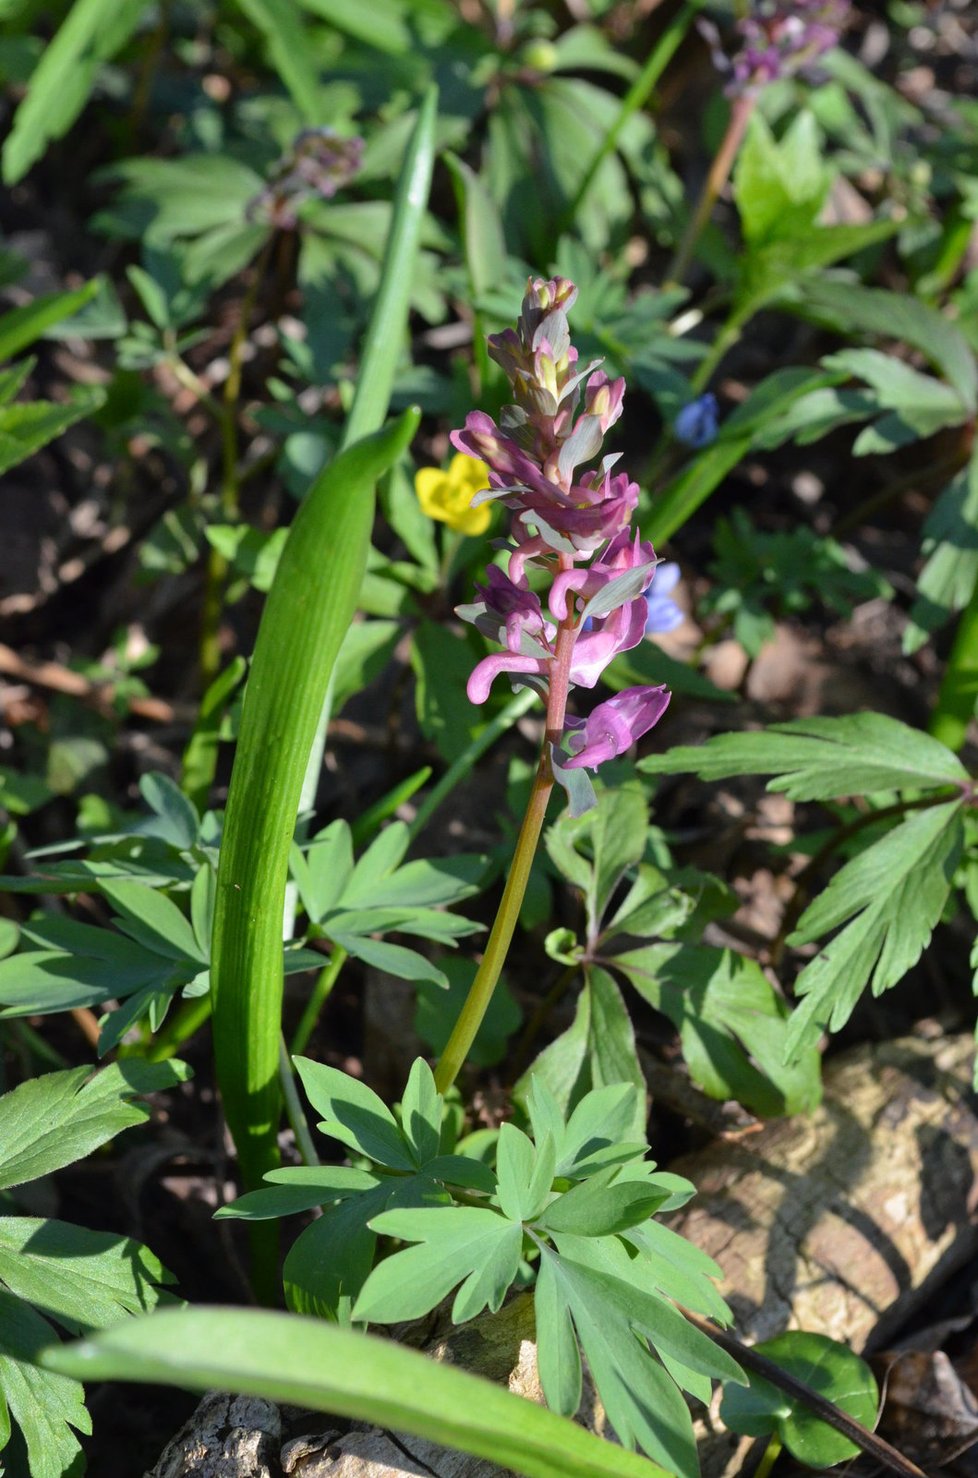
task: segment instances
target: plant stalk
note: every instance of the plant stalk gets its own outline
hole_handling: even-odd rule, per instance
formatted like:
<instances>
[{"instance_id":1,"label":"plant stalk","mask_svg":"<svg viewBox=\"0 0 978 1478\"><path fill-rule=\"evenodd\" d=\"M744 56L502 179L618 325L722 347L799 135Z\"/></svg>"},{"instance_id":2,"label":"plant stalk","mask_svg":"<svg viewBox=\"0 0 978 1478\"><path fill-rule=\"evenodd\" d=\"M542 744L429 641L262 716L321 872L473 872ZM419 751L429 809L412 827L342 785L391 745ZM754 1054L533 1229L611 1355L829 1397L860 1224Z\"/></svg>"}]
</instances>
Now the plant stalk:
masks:
<instances>
[{"instance_id":1,"label":"plant stalk","mask_svg":"<svg viewBox=\"0 0 978 1478\"><path fill-rule=\"evenodd\" d=\"M674 287L682 284L698 240L710 217L717 199L727 183L756 102L755 94L746 93L734 99L727 128L703 185L698 200L665 276L665 288Z\"/></svg>"},{"instance_id":2,"label":"plant stalk","mask_svg":"<svg viewBox=\"0 0 978 1478\"><path fill-rule=\"evenodd\" d=\"M442 1095L453 1084L465 1061L487 1010L502 970L515 930L554 783L550 752L551 745L558 743L563 732L571 662L576 636L574 615L559 624L548 699L546 734L501 900L483 956L465 1002L435 1070L435 1085ZM560 555L561 569L571 567L569 556Z\"/></svg>"}]
</instances>

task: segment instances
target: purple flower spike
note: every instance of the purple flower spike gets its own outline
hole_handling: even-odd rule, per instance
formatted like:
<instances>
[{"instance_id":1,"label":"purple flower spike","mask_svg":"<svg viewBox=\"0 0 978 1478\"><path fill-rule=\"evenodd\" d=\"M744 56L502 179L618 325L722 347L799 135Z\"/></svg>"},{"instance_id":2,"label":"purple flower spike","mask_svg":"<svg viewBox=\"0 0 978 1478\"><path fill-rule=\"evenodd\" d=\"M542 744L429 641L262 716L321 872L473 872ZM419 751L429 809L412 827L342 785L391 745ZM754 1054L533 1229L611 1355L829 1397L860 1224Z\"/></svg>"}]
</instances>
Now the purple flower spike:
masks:
<instances>
[{"instance_id":1,"label":"purple flower spike","mask_svg":"<svg viewBox=\"0 0 978 1478\"><path fill-rule=\"evenodd\" d=\"M517 326L489 338L490 354L509 377L513 401L502 408L497 422L481 410L469 413L462 429L451 432L453 446L487 465L489 485L473 502L497 499L512 511L507 572L492 565L475 601L456 612L503 648L479 661L468 680L467 693L472 703L484 703L497 677L508 676L515 688L534 687L547 698L551 777L566 789L572 815L580 815L596 802L586 771L625 751L658 720L670 700L665 687L632 688L599 705L588 719L566 717L566 699L572 687L594 688L615 656L637 646L648 631L670 630L683 616L667 595L680 576L677 565L657 566L653 546L630 528L640 491L626 473L612 471L619 457L601 454L604 437L623 412L624 380L607 378L596 362L580 367L566 318L577 289L565 279L530 281ZM686 409L699 415L696 434L706 436L716 403L709 395ZM539 595L541 574L550 587L548 597ZM563 745L553 744L552 733L564 728Z\"/></svg>"},{"instance_id":2,"label":"purple flower spike","mask_svg":"<svg viewBox=\"0 0 978 1478\"><path fill-rule=\"evenodd\" d=\"M672 631L684 621L684 614L678 605L668 597L679 581L681 572L678 564L671 562L657 564L651 585L645 593L647 611L645 634L650 635Z\"/></svg>"},{"instance_id":3,"label":"purple flower spike","mask_svg":"<svg viewBox=\"0 0 978 1478\"><path fill-rule=\"evenodd\" d=\"M572 757L564 762L564 769L583 768L596 770L601 764L625 752L658 722L668 705L671 695L664 686L656 687L635 687L625 690L598 706L586 720L570 720L565 737L565 745Z\"/></svg>"}]
</instances>

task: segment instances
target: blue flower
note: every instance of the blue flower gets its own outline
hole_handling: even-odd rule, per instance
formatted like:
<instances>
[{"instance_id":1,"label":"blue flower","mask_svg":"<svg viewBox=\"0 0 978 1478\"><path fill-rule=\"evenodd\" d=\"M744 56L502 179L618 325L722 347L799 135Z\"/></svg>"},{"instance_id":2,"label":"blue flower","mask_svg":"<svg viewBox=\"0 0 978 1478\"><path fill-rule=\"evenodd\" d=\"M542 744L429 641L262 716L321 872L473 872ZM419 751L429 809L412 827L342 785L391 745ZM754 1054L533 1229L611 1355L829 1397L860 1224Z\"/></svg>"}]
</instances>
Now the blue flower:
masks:
<instances>
[{"instance_id":1,"label":"blue flower","mask_svg":"<svg viewBox=\"0 0 978 1478\"><path fill-rule=\"evenodd\" d=\"M695 449L699 449L711 443L716 437L718 429L718 404L715 394L707 393L685 405L677 416L673 428L676 438L685 445Z\"/></svg>"},{"instance_id":2,"label":"blue flower","mask_svg":"<svg viewBox=\"0 0 978 1478\"><path fill-rule=\"evenodd\" d=\"M656 565L652 583L645 594L648 612L645 628L646 635L668 632L676 628L684 619L683 611L668 596L680 580L680 566L672 561Z\"/></svg>"}]
</instances>

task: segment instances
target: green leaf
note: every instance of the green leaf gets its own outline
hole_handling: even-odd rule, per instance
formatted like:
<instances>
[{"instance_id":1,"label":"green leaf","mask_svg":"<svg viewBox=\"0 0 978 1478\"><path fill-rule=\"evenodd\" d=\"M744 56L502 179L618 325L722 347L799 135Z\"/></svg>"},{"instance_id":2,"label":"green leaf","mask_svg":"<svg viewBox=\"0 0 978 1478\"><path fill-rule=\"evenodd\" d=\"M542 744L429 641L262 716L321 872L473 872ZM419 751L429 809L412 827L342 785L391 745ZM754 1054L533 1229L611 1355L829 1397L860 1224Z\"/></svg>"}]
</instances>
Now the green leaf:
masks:
<instances>
[{"instance_id":1,"label":"green leaf","mask_svg":"<svg viewBox=\"0 0 978 1478\"><path fill-rule=\"evenodd\" d=\"M413 1171L418 1163L393 1115L381 1099L366 1085L339 1070L303 1057L296 1057L295 1066L310 1102L324 1117L319 1127L322 1131L378 1163L396 1170Z\"/></svg>"},{"instance_id":2,"label":"green leaf","mask_svg":"<svg viewBox=\"0 0 978 1478\"><path fill-rule=\"evenodd\" d=\"M67 428L100 408L105 403L106 393L100 386L74 388L67 402L58 404L42 401L9 405L0 407L0 474L28 458L45 445L62 434Z\"/></svg>"},{"instance_id":3,"label":"green leaf","mask_svg":"<svg viewBox=\"0 0 978 1478\"><path fill-rule=\"evenodd\" d=\"M682 746L640 761L638 767L647 773L695 773L707 781L748 774L773 775L767 789L783 792L796 801L824 800L902 788L926 790L956 785L967 779L967 772L953 753L935 739L886 715L867 712L838 717L803 719L773 725L759 732L718 735L699 746Z\"/></svg>"},{"instance_id":4,"label":"green leaf","mask_svg":"<svg viewBox=\"0 0 978 1478\"><path fill-rule=\"evenodd\" d=\"M124 1129L149 1119L151 1109L137 1096L172 1088L189 1077L189 1069L177 1060L152 1064L131 1059L113 1064L93 1076L87 1067L61 1071L30 1079L0 1098L0 1187L9 1187L31 1181L83 1158Z\"/></svg>"},{"instance_id":5,"label":"green leaf","mask_svg":"<svg viewBox=\"0 0 978 1478\"><path fill-rule=\"evenodd\" d=\"M570 1358L571 1323L610 1421L623 1446L641 1448L682 1478L692 1478L699 1472L690 1415L679 1388L644 1344L645 1337L680 1350L709 1373L740 1374L728 1359L721 1369L712 1356L716 1347L701 1334L699 1338L709 1351L679 1335L677 1324L692 1329L672 1307L612 1272L575 1260L571 1253L586 1249L602 1252L610 1250L611 1242L589 1243L583 1238L558 1236L559 1257L542 1247L535 1301L540 1377L549 1406L571 1416L580 1400L580 1385L569 1380L568 1371L579 1371L580 1363ZM632 1266L623 1248L619 1248L624 1264Z\"/></svg>"},{"instance_id":6,"label":"green leaf","mask_svg":"<svg viewBox=\"0 0 978 1478\"><path fill-rule=\"evenodd\" d=\"M61 136L68 130L86 102L100 66L125 44L146 8L146 0L76 0L53 40L47 44L31 77L26 96L17 109L10 132L3 149L3 178L8 185L16 183L42 154L48 142Z\"/></svg>"},{"instance_id":7,"label":"green leaf","mask_svg":"<svg viewBox=\"0 0 978 1478\"><path fill-rule=\"evenodd\" d=\"M91 1418L85 1406L83 1388L78 1380L41 1369L34 1363L38 1350L55 1339L53 1328L29 1306L0 1289L0 1400L6 1420L0 1421L0 1448L5 1447L4 1428L9 1438L11 1416L23 1435L31 1478L61 1478L77 1470L82 1450L71 1428L89 1435L92 1429Z\"/></svg>"},{"instance_id":8,"label":"green leaf","mask_svg":"<svg viewBox=\"0 0 978 1478\"><path fill-rule=\"evenodd\" d=\"M506 1216L517 1222L528 1221L539 1215L549 1198L555 1171L556 1157L554 1139L546 1134L537 1145L512 1124L506 1123L500 1127L496 1163L498 1204Z\"/></svg>"},{"instance_id":9,"label":"green leaf","mask_svg":"<svg viewBox=\"0 0 978 1478\"><path fill-rule=\"evenodd\" d=\"M440 986L447 986L448 982L443 971L418 952L396 944L357 935L347 934L341 930L333 930L333 939L351 954L377 969L409 981L431 981Z\"/></svg>"},{"instance_id":10,"label":"green leaf","mask_svg":"<svg viewBox=\"0 0 978 1478\"><path fill-rule=\"evenodd\" d=\"M270 62L288 91L304 123L308 126L317 125L321 120L319 80L310 38L297 9L290 6L273 5L269 0L238 0L240 8L252 23L264 36Z\"/></svg>"},{"instance_id":11,"label":"green leaf","mask_svg":"<svg viewBox=\"0 0 978 1478\"><path fill-rule=\"evenodd\" d=\"M198 1308L128 1322L72 1348L46 1352L45 1364L63 1373L91 1378L170 1382L203 1391L212 1388L251 1394L411 1432L479 1456L533 1478L665 1478L661 1470L488 1381L432 1361L405 1347L310 1319L258 1310Z\"/></svg>"},{"instance_id":12,"label":"green leaf","mask_svg":"<svg viewBox=\"0 0 978 1478\"><path fill-rule=\"evenodd\" d=\"M401 1132L412 1150L417 1164L424 1165L438 1155L441 1147L443 1101L435 1086L433 1075L429 1065L419 1057L412 1065L400 1107Z\"/></svg>"},{"instance_id":13,"label":"green leaf","mask_svg":"<svg viewBox=\"0 0 978 1478\"><path fill-rule=\"evenodd\" d=\"M902 360L873 349L855 348L827 356L824 361L827 368L850 374L866 381L874 391L877 406L889 409L893 414L883 416L860 434L853 446L854 455L885 453L918 438L927 438L943 427L956 425L968 418L968 411L956 391L934 377L920 373Z\"/></svg>"},{"instance_id":14,"label":"green leaf","mask_svg":"<svg viewBox=\"0 0 978 1478\"><path fill-rule=\"evenodd\" d=\"M858 1456L860 1450L844 1436L813 1413L806 1405L760 1376L750 1372L748 1388L727 1388L720 1409L720 1418L732 1431L756 1437L776 1433L793 1457L809 1468L822 1469ZM754 1349L871 1430L876 1424L879 1394L874 1376L867 1363L838 1342L819 1334L795 1330L756 1345Z\"/></svg>"},{"instance_id":15,"label":"green leaf","mask_svg":"<svg viewBox=\"0 0 978 1478\"><path fill-rule=\"evenodd\" d=\"M637 1057L633 1028L618 986L603 968L590 969L579 999L573 1024L544 1049L514 1087L516 1101L524 1101L535 1078L543 1081L565 1113L576 1105L590 1089L611 1085L631 1084L629 1139L638 1142L644 1135L646 1115L644 1078Z\"/></svg>"},{"instance_id":16,"label":"green leaf","mask_svg":"<svg viewBox=\"0 0 978 1478\"><path fill-rule=\"evenodd\" d=\"M506 279L508 272L508 260L502 225L494 202L487 188L480 178L466 163L451 152L446 152L444 159L452 176L472 299L476 302Z\"/></svg>"},{"instance_id":17,"label":"green leaf","mask_svg":"<svg viewBox=\"0 0 978 1478\"><path fill-rule=\"evenodd\" d=\"M203 951L190 922L177 906L161 892L137 882L107 882L103 884L102 891L120 915L117 922L122 931L155 953L180 962L189 960L205 966L208 962L207 953Z\"/></svg>"},{"instance_id":18,"label":"green leaf","mask_svg":"<svg viewBox=\"0 0 978 1478\"><path fill-rule=\"evenodd\" d=\"M817 1044L810 1044L791 1065L784 1064L790 1012L755 961L730 950L684 944L657 944L627 951L606 962L621 971L644 999L668 1016L680 1032L683 1054L693 1078L705 1092L718 1099L736 1099L760 1115L772 1116L809 1111L818 1104L821 1092Z\"/></svg>"},{"instance_id":19,"label":"green leaf","mask_svg":"<svg viewBox=\"0 0 978 1478\"><path fill-rule=\"evenodd\" d=\"M117 1321L122 1314L144 1311L155 1304L160 1294L154 1285L173 1280L150 1251L130 1239L53 1220L17 1216L0 1218L0 1281L14 1295L38 1307L73 1334Z\"/></svg>"},{"instance_id":20,"label":"green leaf","mask_svg":"<svg viewBox=\"0 0 978 1478\"><path fill-rule=\"evenodd\" d=\"M600 1237L619 1232L645 1221L669 1199L669 1190L661 1185L624 1180L614 1183L618 1173L617 1166L593 1175L558 1197L537 1218L537 1224L549 1233L566 1232L588 1237Z\"/></svg>"},{"instance_id":21,"label":"green leaf","mask_svg":"<svg viewBox=\"0 0 978 1478\"><path fill-rule=\"evenodd\" d=\"M644 854L648 827L648 805L644 789L636 780L617 787L596 786L597 804L582 817L563 817L547 831L546 846L551 859L567 878L585 893L588 936L593 939L599 931L601 920L625 872L639 862ZM580 856L583 845L585 856Z\"/></svg>"},{"instance_id":22,"label":"green leaf","mask_svg":"<svg viewBox=\"0 0 978 1478\"><path fill-rule=\"evenodd\" d=\"M782 140L777 141L762 114L754 110L734 171L733 189L747 243L754 244L775 238L798 237L812 228L825 200L831 181L830 172L823 158L819 129L812 112L803 111L798 113Z\"/></svg>"},{"instance_id":23,"label":"green leaf","mask_svg":"<svg viewBox=\"0 0 978 1478\"><path fill-rule=\"evenodd\" d=\"M433 622L422 621L414 633L411 660L417 681L416 706L418 721L426 738L435 745L449 763L456 761L467 751L477 731L482 728L485 720L467 699L465 687L474 664L474 654L467 638Z\"/></svg>"},{"instance_id":24,"label":"green leaf","mask_svg":"<svg viewBox=\"0 0 978 1478\"><path fill-rule=\"evenodd\" d=\"M968 605L978 579L978 456L973 456L968 465L957 473L935 502L923 528L923 552L928 558L918 578L918 593L910 612L903 640L904 653L917 652L929 637Z\"/></svg>"},{"instance_id":25,"label":"green leaf","mask_svg":"<svg viewBox=\"0 0 978 1478\"><path fill-rule=\"evenodd\" d=\"M387 1211L371 1220L373 1231L419 1244L384 1259L369 1276L353 1309L353 1319L389 1323L419 1317L434 1308L459 1283L452 1310L453 1323L466 1322L487 1307L496 1313L517 1274L522 1254L523 1225L489 1208L460 1206L431 1209Z\"/></svg>"},{"instance_id":26,"label":"green leaf","mask_svg":"<svg viewBox=\"0 0 978 1478\"><path fill-rule=\"evenodd\" d=\"M971 412L978 406L978 363L972 350L960 329L937 309L908 294L865 287L861 284L825 278L805 281L804 292L781 306L835 328L849 338L858 331L905 343L918 350L942 373Z\"/></svg>"},{"instance_id":27,"label":"green leaf","mask_svg":"<svg viewBox=\"0 0 978 1478\"><path fill-rule=\"evenodd\" d=\"M824 1030L836 1031L845 1024L866 984L877 996L897 983L919 959L943 913L963 848L962 803L954 801L914 813L846 864L802 916L788 943L796 946L811 943L830 930L844 926L803 969L795 984L796 994L804 997L789 1022L786 1047L790 1057L816 1042Z\"/></svg>"},{"instance_id":28,"label":"green leaf","mask_svg":"<svg viewBox=\"0 0 978 1478\"><path fill-rule=\"evenodd\" d=\"M95 297L99 289L99 279L94 279L77 289L39 296L29 303L7 311L0 316L0 361L8 359L44 335L50 328L75 314ZM15 391L1 397L5 401L11 398Z\"/></svg>"}]
</instances>

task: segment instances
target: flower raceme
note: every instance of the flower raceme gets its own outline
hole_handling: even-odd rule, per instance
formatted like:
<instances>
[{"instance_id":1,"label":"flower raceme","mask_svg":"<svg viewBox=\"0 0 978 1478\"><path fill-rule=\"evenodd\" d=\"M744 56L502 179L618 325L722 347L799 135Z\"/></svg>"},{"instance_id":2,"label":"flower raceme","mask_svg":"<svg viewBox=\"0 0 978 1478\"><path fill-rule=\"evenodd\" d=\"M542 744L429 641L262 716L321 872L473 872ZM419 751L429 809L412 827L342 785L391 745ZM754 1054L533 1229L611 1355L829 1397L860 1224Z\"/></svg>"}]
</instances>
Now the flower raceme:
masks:
<instances>
[{"instance_id":1,"label":"flower raceme","mask_svg":"<svg viewBox=\"0 0 978 1478\"><path fill-rule=\"evenodd\" d=\"M567 692L575 686L593 688L614 656L637 645L649 629L667 629L674 606L664 598L679 574L662 582L655 603L649 597L657 562L653 547L630 529L639 489L624 473L611 471L619 458L611 454L582 473L579 469L599 456L604 436L621 416L625 381L609 379L594 361L580 369L566 319L577 289L565 278L530 280L517 326L489 338L489 353L509 377L513 397L496 422L484 412L474 410L450 439L458 450L486 464L489 485L474 495L473 508L500 500L513 515L506 570L492 566L475 602L457 612L504 648L477 664L466 687L471 702L484 702L496 677L507 673L517 686L534 686L546 695L553 773L561 780L567 770L593 769L626 750L658 720L670 700L665 687L633 688L598 706L586 720L566 717ZM542 571L550 580L545 604L529 580ZM584 809L587 795L577 787L571 802Z\"/></svg>"}]
</instances>

